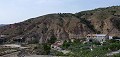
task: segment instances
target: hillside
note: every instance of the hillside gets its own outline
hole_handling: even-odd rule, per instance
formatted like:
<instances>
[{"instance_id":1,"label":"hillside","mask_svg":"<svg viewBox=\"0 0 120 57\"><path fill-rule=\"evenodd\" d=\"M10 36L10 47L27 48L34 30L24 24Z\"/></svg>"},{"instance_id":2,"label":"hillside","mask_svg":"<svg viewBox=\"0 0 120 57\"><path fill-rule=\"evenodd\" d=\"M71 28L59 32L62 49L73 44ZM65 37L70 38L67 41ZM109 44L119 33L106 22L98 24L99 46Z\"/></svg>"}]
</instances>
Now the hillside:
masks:
<instances>
[{"instance_id":1,"label":"hillside","mask_svg":"<svg viewBox=\"0 0 120 57\"><path fill-rule=\"evenodd\" d=\"M5 26L5 24L0 24L0 27Z\"/></svg>"},{"instance_id":2,"label":"hillside","mask_svg":"<svg viewBox=\"0 0 120 57\"><path fill-rule=\"evenodd\" d=\"M88 34L91 33L101 33L106 34L110 33L108 34L115 36L119 36L120 34L120 6L111 6L113 7L101 8L100 8L92 10L84 11L77 13L74 14L70 13L66 13L50 14L46 15L37 17L35 18L31 18L25 21L18 23L12 24L5 26L1 27L0 30L0 34L8 35L8 39L18 38L22 37L28 42L32 42L34 40L38 41L39 43L43 42L47 42L47 38L48 39L52 36L54 36L58 38L58 39L62 39L63 40L71 38L69 36L73 34L77 34L81 36L82 37L83 37Z\"/></svg>"}]
</instances>

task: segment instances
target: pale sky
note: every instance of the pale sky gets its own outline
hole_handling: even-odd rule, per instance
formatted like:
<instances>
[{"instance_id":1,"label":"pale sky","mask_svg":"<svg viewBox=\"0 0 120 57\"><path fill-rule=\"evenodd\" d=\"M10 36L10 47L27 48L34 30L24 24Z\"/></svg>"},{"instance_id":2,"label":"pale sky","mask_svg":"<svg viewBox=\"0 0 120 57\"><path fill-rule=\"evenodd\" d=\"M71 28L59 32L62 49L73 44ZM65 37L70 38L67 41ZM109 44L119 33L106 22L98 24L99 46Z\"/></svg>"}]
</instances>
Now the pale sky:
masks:
<instances>
[{"instance_id":1,"label":"pale sky","mask_svg":"<svg viewBox=\"0 0 120 57\"><path fill-rule=\"evenodd\" d=\"M120 5L120 0L0 0L0 24L10 24L20 22L26 20L30 18L39 16L48 14L53 13L74 13L86 10L89 10L101 7L105 7L112 6Z\"/></svg>"}]
</instances>

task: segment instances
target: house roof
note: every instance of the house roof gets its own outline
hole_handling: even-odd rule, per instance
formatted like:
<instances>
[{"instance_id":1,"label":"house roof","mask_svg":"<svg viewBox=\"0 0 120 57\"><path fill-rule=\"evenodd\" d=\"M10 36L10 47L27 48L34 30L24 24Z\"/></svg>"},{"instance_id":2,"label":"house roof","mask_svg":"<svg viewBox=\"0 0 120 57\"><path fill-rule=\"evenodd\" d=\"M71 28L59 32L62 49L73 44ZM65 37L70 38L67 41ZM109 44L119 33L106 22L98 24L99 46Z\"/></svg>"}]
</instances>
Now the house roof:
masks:
<instances>
[{"instance_id":1,"label":"house roof","mask_svg":"<svg viewBox=\"0 0 120 57\"><path fill-rule=\"evenodd\" d=\"M62 41L58 41L53 44L52 45L56 46L60 46L62 44L59 44L63 42Z\"/></svg>"}]
</instances>

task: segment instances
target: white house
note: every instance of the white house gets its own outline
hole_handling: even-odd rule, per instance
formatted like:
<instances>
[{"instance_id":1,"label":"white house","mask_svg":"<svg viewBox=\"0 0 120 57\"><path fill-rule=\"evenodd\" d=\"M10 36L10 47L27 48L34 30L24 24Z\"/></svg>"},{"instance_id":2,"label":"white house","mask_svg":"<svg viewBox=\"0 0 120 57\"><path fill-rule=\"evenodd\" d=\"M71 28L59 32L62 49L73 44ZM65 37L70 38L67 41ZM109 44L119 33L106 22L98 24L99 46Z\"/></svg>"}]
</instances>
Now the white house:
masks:
<instances>
[{"instance_id":1,"label":"white house","mask_svg":"<svg viewBox=\"0 0 120 57\"><path fill-rule=\"evenodd\" d=\"M0 37L6 37L6 35L0 35Z\"/></svg>"},{"instance_id":2,"label":"white house","mask_svg":"<svg viewBox=\"0 0 120 57\"><path fill-rule=\"evenodd\" d=\"M86 37L88 41L91 39L93 39L100 42L104 42L108 39L112 38L112 36L107 36L107 34L88 34Z\"/></svg>"}]
</instances>

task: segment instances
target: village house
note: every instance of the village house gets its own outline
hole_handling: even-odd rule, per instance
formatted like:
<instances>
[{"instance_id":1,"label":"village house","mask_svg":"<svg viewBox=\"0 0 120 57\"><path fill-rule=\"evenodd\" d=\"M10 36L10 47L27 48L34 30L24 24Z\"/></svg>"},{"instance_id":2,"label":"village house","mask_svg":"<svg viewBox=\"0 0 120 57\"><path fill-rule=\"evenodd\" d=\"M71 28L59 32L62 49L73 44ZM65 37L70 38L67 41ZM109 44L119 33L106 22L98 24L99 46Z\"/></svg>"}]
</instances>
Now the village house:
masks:
<instances>
[{"instance_id":1,"label":"village house","mask_svg":"<svg viewBox=\"0 0 120 57\"><path fill-rule=\"evenodd\" d=\"M55 43L51 45L51 48L54 50L59 50L57 51L63 50L59 47L63 44L63 41L56 41Z\"/></svg>"},{"instance_id":2,"label":"village house","mask_svg":"<svg viewBox=\"0 0 120 57\"><path fill-rule=\"evenodd\" d=\"M51 49L61 52L64 54L66 54L70 52L69 50L65 50L60 47L62 44L63 46L63 41L56 41L55 43L51 45Z\"/></svg>"},{"instance_id":3,"label":"village house","mask_svg":"<svg viewBox=\"0 0 120 57\"><path fill-rule=\"evenodd\" d=\"M92 39L93 39L100 42L104 42L108 39L111 39L113 37L111 36L107 36L107 34L89 34L86 36L87 40L88 41L92 41Z\"/></svg>"},{"instance_id":4,"label":"village house","mask_svg":"<svg viewBox=\"0 0 120 57\"><path fill-rule=\"evenodd\" d=\"M0 37L6 37L6 35L0 35Z\"/></svg>"},{"instance_id":5,"label":"village house","mask_svg":"<svg viewBox=\"0 0 120 57\"><path fill-rule=\"evenodd\" d=\"M4 44L6 40L6 35L0 35L0 44Z\"/></svg>"},{"instance_id":6,"label":"village house","mask_svg":"<svg viewBox=\"0 0 120 57\"><path fill-rule=\"evenodd\" d=\"M21 36L15 36L17 37L13 37L13 41L16 43L20 43L25 42L25 38L24 38Z\"/></svg>"}]
</instances>

